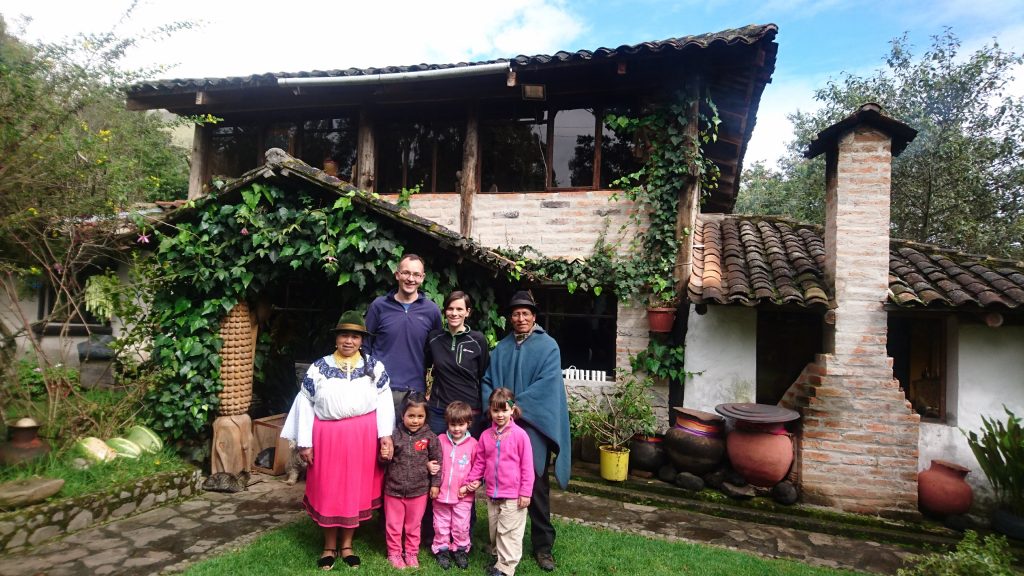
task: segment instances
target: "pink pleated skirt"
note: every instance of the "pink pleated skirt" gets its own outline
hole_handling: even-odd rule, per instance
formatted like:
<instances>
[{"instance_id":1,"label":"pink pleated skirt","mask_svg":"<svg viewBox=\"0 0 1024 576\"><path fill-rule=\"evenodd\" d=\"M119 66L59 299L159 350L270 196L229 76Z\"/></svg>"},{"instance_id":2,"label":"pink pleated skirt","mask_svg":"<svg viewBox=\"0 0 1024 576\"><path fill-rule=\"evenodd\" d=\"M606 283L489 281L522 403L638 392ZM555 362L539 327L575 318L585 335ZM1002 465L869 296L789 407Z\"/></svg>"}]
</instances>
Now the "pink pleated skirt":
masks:
<instances>
[{"instance_id":1,"label":"pink pleated skirt","mask_svg":"<svg viewBox=\"0 0 1024 576\"><path fill-rule=\"evenodd\" d=\"M356 528L360 522L371 518L371 511L382 506L383 468L378 462L377 422L375 411L365 415L338 420L325 420L315 419L313 427L313 463L307 469L306 491L303 504L313 520L322 527Z\"/></svg>"}]
</instances>

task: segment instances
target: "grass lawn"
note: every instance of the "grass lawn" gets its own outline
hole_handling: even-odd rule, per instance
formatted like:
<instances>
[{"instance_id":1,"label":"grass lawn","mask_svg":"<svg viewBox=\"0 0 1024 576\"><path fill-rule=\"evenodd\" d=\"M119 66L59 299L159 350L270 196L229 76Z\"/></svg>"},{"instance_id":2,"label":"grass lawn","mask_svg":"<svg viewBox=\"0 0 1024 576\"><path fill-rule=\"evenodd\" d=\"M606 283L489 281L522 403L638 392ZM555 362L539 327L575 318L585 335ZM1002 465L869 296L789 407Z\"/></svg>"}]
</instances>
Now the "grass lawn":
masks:
<instances>
[{"instance_id":1,"label":"grass lawn","mask_svg":"<svg viewBox=\"0 0 1024 576\"><path fill-rule=\"evenodd\" d=\"M640 576L826 576L851 575L859 573L807 566L793 561L767 559L714 547L678 542L671 542L556 521L558 539L556 544L557 576L635 575ZM313 574L318 572L315 563L320 553L322 541L320 529L307 518L268 533L242 549L198 563L184 573L188 576L206 576L244 574ZM339 561L331 572L370 575L398 574L386 561L384 543L376 522L372 521L356 531L355 549L363 561L359 571L353 571ZM420 551L420 571L404 571L427 575L484 574L486 558L474 548L468 570L441 570L428 552ZM517 570L517 576L539 576L548 574L537 567L530 555L529 532L527 528L527 541L524 545L524 558ZM473 545L486 541L486 522L477 522Z\"/></svg>"},{"instance_id":2,"label":"grass lawn","mask_svg":"<svg viewBox=\"0 0 1024 576\"><path fill-rule=\"evenodd\" d=\"M116 458L113 462L95 464L86 469L77 469L72 463L75 456L69 451L49 454L42 458L21 465L0 468L0 483L38 476L64 479L65 483L61 490L54 498L67 498L104 490L114 485L136 480L154 475L158 473L189 468L190 466L174 453L172 449L167 448L154 454L145 453L136 459Z\"/></svg>"}]
</instances>

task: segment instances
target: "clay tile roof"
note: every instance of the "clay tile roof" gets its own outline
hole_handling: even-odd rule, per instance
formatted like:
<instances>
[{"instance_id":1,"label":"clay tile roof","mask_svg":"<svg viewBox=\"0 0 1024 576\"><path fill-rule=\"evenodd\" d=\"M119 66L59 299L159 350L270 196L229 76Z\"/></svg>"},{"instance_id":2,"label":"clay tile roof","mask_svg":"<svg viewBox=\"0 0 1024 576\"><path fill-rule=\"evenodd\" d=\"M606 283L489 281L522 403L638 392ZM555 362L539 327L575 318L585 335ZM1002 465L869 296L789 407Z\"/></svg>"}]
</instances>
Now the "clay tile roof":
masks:
<instances>
[{"instance_id":1,"label":"clay tile roof","mask_svg":"<svg viewBox=\"0 0 1024 576\"><path fill-rule=\"evenodd\" d=\"M830 291L824 280L825 251L821 227L793 222L782 218L713 214L701 214L695 229L692 273L688 288L689 299L695 303L739 304L750 306L762 304L789 304L808 307L829 305ZM1024 311L1024 263L960 253L940 247L893 239L890 244L889 275L889 303L904 308L948 309L959 307L1000 308Z\"/></svg>"},{"instance_id":2,"label":"clay tile roof","mask_svg":"<svg viewBox=\"0 0 1024 576\"><path fill-rule=\"evenodd\" d=\"M1024 262L1017 262L961 253L935 246L895 240L891 242L889 282L892 303L905 307L916 307L943 308L969 306L988 308L1024 309Z\"/></svg>"},{"instance_id":3,"label":"clay tile roof","mask_svg":"<svg viewBox=\"0 0 1024 576\"><path fill-rule=\"evenodd\" d=\"M820 233L795 223L772 218L701 214L696 227L693 270L688 288L691 301L753 306L767 303L806 306L826 306L829 301L822 271L824 252Z\"/></svg>"}]
</instances>

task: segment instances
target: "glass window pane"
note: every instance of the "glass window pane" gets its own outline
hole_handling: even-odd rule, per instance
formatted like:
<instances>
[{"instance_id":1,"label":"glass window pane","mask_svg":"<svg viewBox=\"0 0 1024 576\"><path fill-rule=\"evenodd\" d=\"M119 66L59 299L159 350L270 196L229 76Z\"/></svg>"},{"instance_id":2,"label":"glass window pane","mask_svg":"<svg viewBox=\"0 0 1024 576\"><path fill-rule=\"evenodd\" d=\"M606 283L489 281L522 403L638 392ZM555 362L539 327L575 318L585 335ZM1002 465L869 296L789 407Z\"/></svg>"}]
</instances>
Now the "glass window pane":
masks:
<instances>
[{"instance_id":1,"label":"glass window pane","mask_svg":"<svg viewBox=\"0 0 1024 576\"><path fill-rule=\"evenodd\" d=\"M385 126L380 133L378 152L377 191L384 193L393 193L419 185L422 192L456 192L457 171L461 170L463 127L458 123L407 123Z\"/></svg>"},{"instance_id":2,"label":"glass window pane","mask_svg":"<svg viewBox=\"0 0 1024 576\"><path fill-rule=\"evenodd\" d=\"M301 159L312 166L325 169L329 169L328 160L333 161L337 169L337 177L351 182L356 159L357 143L357 127L354 119L348 117L338 118L308 120L304 122L300 154Z\"/></svg>"},{"instance_id":3,"label":"glass window pane","mask_svg":"<svg viewBox=\"0 0 1024 576\"><path fill-rule=\"evenodd\" d=\"M446 125L435 125L434 133L435 149L435 185L434 192L458 192L458 178L461 171L463 162L463 141L465 129L462 124L450 124Z\"/></svg>"},{"instance_id":4,"label":"glass window pane","mask_svg":"<svg viewBox=\"0 0 1024 576\"><path fill-rule=\"evenodd\" d=\"M298 132L298 128L296 124L288 122L280 122L269 125L266 131L264 140L263 149L278 148L294 156L296 152L296 136Z\"/></svg>"},{"instance_id":5,"label":"glass window pane","mask_svg":"<svg viewBox=\"0 0 1024 576\"><path fill-rule=\"evenodd\" d=\"M595 145L595 117L593 111L588 109L572 109L568 110L559 110L554 117L554 133L552 149L552 164L551 187L570 187L593 186L594 153Z\"/></svg>"},{"instance_id":6,"label":"glass window pane","mask_svg":"<svg viewBox=\"0 0 1024 576\"><path fill-rule=\"evenodd\" d=\"M538 299L539 312L538 321L559 344L563 368L573 365L580 369L605 370L610 374L614 373L616 356L616 327L617 301L610 291L603 291L600 296L578 291L572 294L562 288L544 289Z\"/></svg>"},{"instance_id":7,"label":"glass window pane","mask_svg":"<svg viewBox=\"0 0 1024 576\"><path fill-rule=\"evenodd\" d=\"M222 177L235 178L247 171L257 166L258 153L257 149L258 141L257 137L258 131L256 125L240 125L236 126L216 126L213 130L211 142L212 151L210 155L210 174L215 177Z\"/></svg>"},{"instance_id":8,"label":"glass window pane","mask_svg":"<svg viewBox=\"0 0 1024 576\"><path fill-rule=\"evenodd\" d=\"M546 120L542 119L482 124L480 130L481 164L481 192L521 192L545 190L545 150L547 137Z\"/></svg>"},{"instance_id":9,"label":"glass window pane","mask_svg":"<svg viewBox=\"0 0 1024 576\"><path fill-rule=\"evenodd\" d=\"M636 145L634 136L620 133L605 125L602 132L600 183L601 188L612 188L615 180L638 170L642 164L636 156ZM606 113L618 115L630 115L629 110L625 108L608 109Z\"/></svg>"}]
</instances>

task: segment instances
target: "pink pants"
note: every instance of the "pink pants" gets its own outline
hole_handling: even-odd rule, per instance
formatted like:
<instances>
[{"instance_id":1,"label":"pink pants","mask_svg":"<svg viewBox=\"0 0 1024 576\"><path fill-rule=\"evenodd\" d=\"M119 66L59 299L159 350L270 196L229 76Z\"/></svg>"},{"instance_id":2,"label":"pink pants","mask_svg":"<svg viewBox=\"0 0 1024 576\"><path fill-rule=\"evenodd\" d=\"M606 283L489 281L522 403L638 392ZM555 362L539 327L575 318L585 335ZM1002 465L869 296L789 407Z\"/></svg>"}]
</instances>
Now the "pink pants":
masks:
<instances>
[{"instance_id":1,"label":"pink pants","mask_svg":"<svg viewBox=\"0 0 1024 576\"><path fill-rule=\"evenodd\" d=\"M471 498L453 504L440 502L436 500L433 503L433 517L434 537L431 549L435 554L444 549L469 551L471 545L470 534L470 520L471 512L474 502Z\"/></svg>"},{"instance_id":2,"label":"pink pants","mask_svg":"<svg viewBox=\"0 0 1024 576\"><path fill-rule=\"evenodd\" d=\"M425 512L428 496L425 494L421 496L409 498L398 497L384 494L384 505L386 520L385 530L387 551L389 556L396 555L403 556L402 538L404 530L405 557L417 557L420 543L420 527Z\"/></svg>"}]
</instances>

